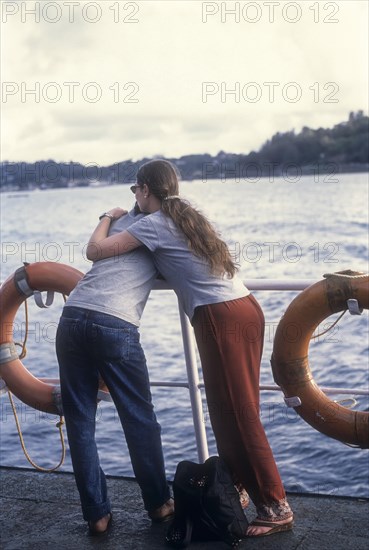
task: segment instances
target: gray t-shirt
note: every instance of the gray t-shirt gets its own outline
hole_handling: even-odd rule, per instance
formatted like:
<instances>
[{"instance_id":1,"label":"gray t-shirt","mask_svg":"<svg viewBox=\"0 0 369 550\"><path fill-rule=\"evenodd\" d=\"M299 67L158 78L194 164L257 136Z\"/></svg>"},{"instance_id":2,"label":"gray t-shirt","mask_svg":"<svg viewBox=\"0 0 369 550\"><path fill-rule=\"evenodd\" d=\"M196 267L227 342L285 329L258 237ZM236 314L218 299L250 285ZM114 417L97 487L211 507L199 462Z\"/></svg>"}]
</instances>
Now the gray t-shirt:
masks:
<instances>
[{"instance_id":1,"label":"gray t-shirt","mask_svg":"<svg viewBox=\"0 0 369 550\"><path fill-rule=\"evenodd\" d=\"M142 246L132 251L125 254L97 261L93 263L92 267L78 283L66 302L66 306L74 306L105 313L122 319L138 326L151 289L157 276L157 271L153 262L152 254ZM109 236L124 231L132 224L143 218L142 214L134 215L133 210L110 224Z\"/></svg>"},{"instance_id":2,"label":"gray t-shirt","mask_svg":"<svg viewBox=\"0 0 369 550\"><path fill-rule=\"evenodd\" d=\"M128 228L129 233L143 243L153 254L155 264L163 277L172 286L189 318L192 319L196 306L229 301L251 294L237 275L230 280L227 276L221 277L212 274L206 261L192 253L189 249L184 235L176 226L170 217L165 215L160 210L152 214L145 216L136 223Z\"/></svg>"}]
</instances>

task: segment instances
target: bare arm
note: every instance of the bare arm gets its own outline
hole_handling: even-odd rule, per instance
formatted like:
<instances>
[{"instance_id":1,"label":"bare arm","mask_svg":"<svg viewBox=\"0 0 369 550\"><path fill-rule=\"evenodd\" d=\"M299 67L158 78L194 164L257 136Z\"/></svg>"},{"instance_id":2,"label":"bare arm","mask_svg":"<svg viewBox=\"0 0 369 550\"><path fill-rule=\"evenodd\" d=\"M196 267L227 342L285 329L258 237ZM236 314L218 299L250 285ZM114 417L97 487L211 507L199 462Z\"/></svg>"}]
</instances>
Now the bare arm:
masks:
<instances>
[{"instance_id":1,"label":"bare arm","mask_svg":"<svg viewBox=\"0 0 369 550\"><path fill-rule=\"evenodd\" d=\"M95 229L90 238L87 246L86 253L87 258L92 261L97 261L103 259L120 255L128 252L142 245L142 243L134 237L127 231L108 236L110 225L112 219L108 217L103 217ZM120 208L115 208L107 212L117 219L128 213Z\"/></svg>"}]
</instances>

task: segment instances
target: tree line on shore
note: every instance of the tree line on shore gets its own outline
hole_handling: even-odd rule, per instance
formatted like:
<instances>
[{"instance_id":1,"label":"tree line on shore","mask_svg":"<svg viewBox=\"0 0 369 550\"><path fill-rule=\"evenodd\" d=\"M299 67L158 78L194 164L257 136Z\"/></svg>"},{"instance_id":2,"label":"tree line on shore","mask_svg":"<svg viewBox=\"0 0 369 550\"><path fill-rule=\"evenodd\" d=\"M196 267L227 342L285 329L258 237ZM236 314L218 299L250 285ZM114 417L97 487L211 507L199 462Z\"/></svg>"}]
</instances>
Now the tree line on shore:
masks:
<instances>
[{"instance_id":1,"label":"tree line on shore","mask_svg":"<svg viewBox=\"0 0 369 550\"><path fill-rule=\"evenodd\" d=\"M215 156L208 154L196 154L183 156L179 158L168 158L178 167L183 180L201 179L205 181L211 179L229 179L255 181L263 177L278 177L285 174L333 173L355 171L367 171L369 167L369 118L361 111L349 113L349 119L330 128L312 129L304 126L298 134L293 130L283 133L278 132L265 142L259 151L252 151L247 154L234 154L221 151ZM121 184L133 182L139 166L151 158L144 158L138 161L127 160L108 166L99 166L95 164L84 165L77 162L59 163L52 160L31 163L5 161L0 164L0 185L2 190L27 190L37 188L45 189L52 188Z\"/></svg>"}]
</instances>

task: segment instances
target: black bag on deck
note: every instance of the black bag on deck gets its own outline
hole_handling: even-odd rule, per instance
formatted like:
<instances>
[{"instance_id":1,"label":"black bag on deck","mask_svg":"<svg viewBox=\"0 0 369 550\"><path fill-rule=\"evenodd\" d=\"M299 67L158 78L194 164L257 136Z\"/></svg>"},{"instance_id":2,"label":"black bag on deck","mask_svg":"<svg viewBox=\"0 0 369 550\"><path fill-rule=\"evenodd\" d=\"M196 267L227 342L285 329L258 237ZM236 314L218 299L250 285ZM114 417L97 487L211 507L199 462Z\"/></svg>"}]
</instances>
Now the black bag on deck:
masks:
<instances>
[{"instance_id":1,"label":"black bag on deck","mask_svg":"<svg viewBox=\"0 0 369 550\"><path fill-rule=\"evenodd\" d=\"M174 548L184 548L190 544L191 540L222 540L231 546L236 547L245 535L248 526L248 522L240 503L239 494L233 483L231 476L224 462L220 457L215 456L206 460L204 464L198 464L188 461L183 461L178 464L174 478L173 487L175 506L175 517L167 532L166 543Z\"/></svg>"}]
</instances>

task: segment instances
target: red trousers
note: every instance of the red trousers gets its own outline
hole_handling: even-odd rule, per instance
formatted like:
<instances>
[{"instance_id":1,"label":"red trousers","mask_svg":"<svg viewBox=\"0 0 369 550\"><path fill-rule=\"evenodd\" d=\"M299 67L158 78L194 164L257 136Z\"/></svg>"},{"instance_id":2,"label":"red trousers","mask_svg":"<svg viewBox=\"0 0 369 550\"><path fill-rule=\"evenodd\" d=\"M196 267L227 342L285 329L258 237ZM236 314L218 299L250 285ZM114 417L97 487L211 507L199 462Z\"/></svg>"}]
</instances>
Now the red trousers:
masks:
<instances>
[{"instance_id":1,"label":"red trousers","mask_svg":"<svg viewBox=\"0 0 369 550\"><path fill-rule=\"evenodd\" d=\"M203 306L196 308L193 324L202 365L206 396L210 418L217 444L219 454L227 463L237 482L242 484L249 494L259 512L258 516L281 518L292 514L285 499L285 491L273 455L260 420L259 401L259 377L264 335L264 315L256 299L250 295L241 299Z\"/></svg>"}]
</instances>

